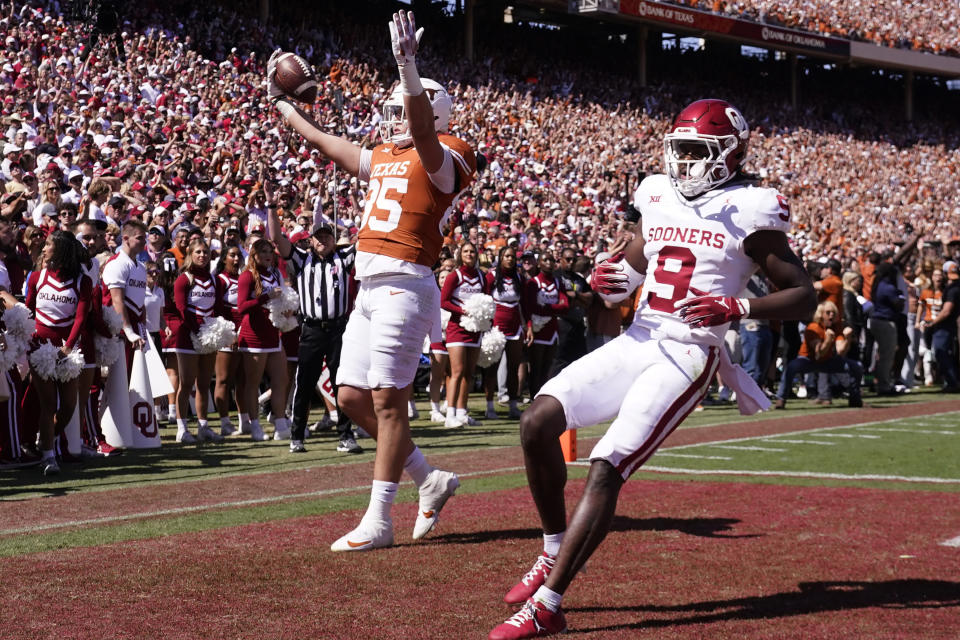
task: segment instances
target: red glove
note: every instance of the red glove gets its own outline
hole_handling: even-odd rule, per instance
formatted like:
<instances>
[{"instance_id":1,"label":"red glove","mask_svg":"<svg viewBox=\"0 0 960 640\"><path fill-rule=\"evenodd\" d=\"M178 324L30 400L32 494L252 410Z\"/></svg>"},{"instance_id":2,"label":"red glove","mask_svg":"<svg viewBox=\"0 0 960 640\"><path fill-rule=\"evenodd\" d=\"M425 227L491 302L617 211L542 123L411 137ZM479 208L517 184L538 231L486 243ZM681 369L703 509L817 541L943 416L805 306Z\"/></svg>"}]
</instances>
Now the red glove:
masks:
<instances>
[{"instance_id":1,"label":"red glove","mask_svg":"<svg viewBox=\"0 0 960 640\"><path fill-rule=\"evenodd\" d=\"M597 262L591 280L591 287L603 298L611 302L618 302L626 298L643 280L643 275L633 269L625 259L625 254L621 252L607 259Z\"/></svg>"},{"instance_id":2,"label":"red glove","mask_svg":"<svg viewBox=\"0 0 960 640\"><path fill-rule=\"evenodd\" d=\"M748 299L742 298L715 296L706 295L694 297L683 301L678 304L679 313L684 322L693 327L706 327L722 325L749 315L750 307Z\"/></svg>"}]
</instances>

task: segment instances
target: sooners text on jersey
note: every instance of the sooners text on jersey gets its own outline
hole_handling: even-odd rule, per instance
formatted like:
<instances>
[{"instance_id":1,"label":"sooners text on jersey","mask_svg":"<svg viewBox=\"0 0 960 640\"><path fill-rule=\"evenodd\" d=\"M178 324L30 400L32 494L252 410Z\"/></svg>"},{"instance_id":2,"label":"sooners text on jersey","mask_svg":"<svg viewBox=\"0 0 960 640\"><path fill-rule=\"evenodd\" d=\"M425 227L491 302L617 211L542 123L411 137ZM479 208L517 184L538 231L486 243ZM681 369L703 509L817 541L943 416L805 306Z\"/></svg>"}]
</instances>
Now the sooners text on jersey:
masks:
<instances>
[{"instance_id":1,"label":"sooners text on jersey","mask_svg":"<svg viewBox=\"0 0 960 640\"><path fill-rule=\"evenodd\" d=\"M645 179L634 194L634 206L642 213L642 230L648 267L634 322L660 335L681 341L720 346L727 326L693 328L685 324L675 310L677 302L699 295L737 296L758 266L744 252L743 241L754 232L764 230L789 231L791 214L786 199L775 190L738 183L724 185L689 201L676 193L666 175L654 175Z\"/></svg>"}]
</instances>

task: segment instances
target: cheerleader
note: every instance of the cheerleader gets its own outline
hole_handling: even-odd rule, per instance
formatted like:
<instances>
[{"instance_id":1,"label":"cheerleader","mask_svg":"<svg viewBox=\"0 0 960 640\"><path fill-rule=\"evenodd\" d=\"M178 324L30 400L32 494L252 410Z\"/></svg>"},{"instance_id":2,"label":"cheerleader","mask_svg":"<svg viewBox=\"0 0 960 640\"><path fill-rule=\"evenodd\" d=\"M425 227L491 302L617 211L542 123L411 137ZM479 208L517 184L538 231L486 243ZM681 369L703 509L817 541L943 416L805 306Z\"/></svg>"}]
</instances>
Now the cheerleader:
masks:
<instances>
[{"instance_id":1,"label":"cheerleader","mask_svg":"<svg viewBox=\"0 0 960 640\"><path fill-rule=\"evenodd\" d=\"M441 308L452 313L446 327L446 343L450 365L450 378L447 388L447 413L444 425L448 428L480 425L467 414L467 401L480 351L481 333L464 330L460 323L463 312L463 306L472 296L487 293L485 275L477 269L477 249L471 242L465 242L460 249L457 268L445 280L441 293Z\"/></svg>"},{"instance_id":2,"label":"cheerleader","mask_svg":"<svg viewBox=\"0 0 960 640\"><path fill-rule=\"evenodd\" d=\"M174 299L179 318L173 350L177 355L179 382L176 393L177 431L176 442L193 443L199 441L222 442L224 438L209 427L207 417L209 387L216 357L215 353L199 354L193 344L192 335L198 333L205 319L213 315L216 298L215 284L209 270L210 252L208 244L198 237L192 241L188 247L180 274L174 284ZM194 388L198 425L197 436L193 435L187 428L190 395Z\"/></svg>"},{"instance_id":3,"label":"cheerleader","mask_svg":"<svg viewBox=\"0 0 960 640\"><path fill-rule=\"evenodd\" d=\"M540 257L538 274L526 282L522 309L524 318L528 318L525 342L529 349L530 377L530 390L532 399L547 380L556 351L558 342L557 317L565 312L570 304L561 280L554 276L556 261L552 253L544 252Z\"/></svg>"},{"instance_id":4,"label":"cheerleader","mask_svg":"<svg viewBox=\"0 0 960 640\"><path fill-rule=\"evenodd\" d=\"M429 336L430 342L429 349L431 365L430 383L428 392L431 406L431 422L438 423L445 423L446 417L441 408L441 391L445 381L449 386L449 355L444 340L444 332L450 313L437 308L435 320ZM448 258L441 266L436 275L438 287L442 290L445 281L456 266L452 258Z\"/></svg>"},{"instance_id":5,"label":"cheerleader","mask_svg":"<svg viewBox=\"0 0 960 640\"><path fill-rule=\"evenodd\" d=\"M241 356L235 345L220 350L216 356L214 401L220 417L222 435L226 436L236 432L229 418L231 386L234 388L239 411L240 433L249 433L250 418L243 407L244 389L244 378L241 364ZM216 278L217 294L217 314L234 323L234 329L239 330L241 318L237 308L238 284L243 257L240 246L228 246L218 262Z\"/></svg>"},{"instance_id":6,"label":"cheerleader","mask_svg":"<svg viewBox=\"0 0 960 640\"><path fill-rule=\"evenodd\" d=\"M238 310L241 320L238 342L238 348L242 355L242 364L247 381L244 406L251 419L251 436L254 441L267 440L259 423L257 380L261 380L266 370L271 382L271 407L274 418L274 440L290 439L290 428L284 415L287 381L286 358L280 343L280 331L271 323L265 303L281 295L282 278L275 266L276 260L274 247L269 241L261 238L254 242L247 260L247 268L238 278Z\"/></svg>"},{"instance_id":7,"label":"cheerleader","mask_svg":"<svg viewBox=\"0 0 960 640\"><path fill-rule=\"evenodd\" d=\"M522 364L522 349L523 323L520 303L523 295L523 281L518 269L515 247L507 246L501 249L498 256L497 266L486 274L488 287L497 307L492 324L503 333L507 340L504 352L506 359L506 384L509 401L509 419L519 419L520 411L518 406L519 394L519 371ZM485 371L485 379L487 406L486 418L497 418L493 403L497 388L497 378L498 364L493 364Z\"/></svg>"},{"instance_id":8,"label":"cheerleader","mask_svg":"<svg viewBox=\"0 0 960 640\"><path fill-rule=\"evenodd\" d=\"M26 305L36 316L32 348L47 342L57 346L64 355L68 354L79 341L92 296L92 281L82 273L83 249L71 233L57 230L49 235L43 248L42 255L45 267L31 275L27 285ZM78 379L74 378L64 382L43 378L35 371L31 371L31 384L37 391L39 403L38 412L38 426L42 473L46 476L55 475L60 472L54 449L55 433L65 428L75 411L78 395Z\"/></svg>"},{"instance_id":9,"label":"cheerleader","mask_svg":"<svg viewBox=\"0 0 960 640\"><path fill-rule=\"evenodd\" d=\"M160 262L159 284L164 296L164 303L162 309L161 349L164 356L166 371L173 392L168 394L167 424L174 424L176 417L176 391L179 386L179 377L177 365L177 355L174 350L176 345L177 330L180 323L180 319L175 302L173 288L174 282L179 276L177 263L168 252L165 259Z\"/></svg>"}]
</instances>

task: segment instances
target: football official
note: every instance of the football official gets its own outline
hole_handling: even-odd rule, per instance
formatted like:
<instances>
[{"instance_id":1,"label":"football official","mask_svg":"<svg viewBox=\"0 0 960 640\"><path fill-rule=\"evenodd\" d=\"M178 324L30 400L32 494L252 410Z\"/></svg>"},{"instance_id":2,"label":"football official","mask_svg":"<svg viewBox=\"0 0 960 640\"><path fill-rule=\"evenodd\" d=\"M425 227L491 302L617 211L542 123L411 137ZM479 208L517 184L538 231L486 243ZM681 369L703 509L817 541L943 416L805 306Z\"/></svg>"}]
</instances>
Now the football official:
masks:
<instances>
[{"instance_id":1,"label":"football official","mask_svg":"<svg viewBox=\"0 0 960 640\"><path fill-rule=\"evenodd\" d=\"M349 290L349 274L353 267L355 256L355 247L337 249L334 229L328 223L318 223L310 239L311 248L307 250L294 246L282 232L277 210L277 196L268 181L265 186L268 212L268 230L280 254L292 268L291 277L300 298L300 313L303 321L298 355L299 359L295 380L293 408L293 424L290 453L306 452L303 443L313 392L322 373L324 358L327 363L334 396L336 392L335 382L340 360L343 333L347 323L350 299ZM337 450L346 453L361 453L362 449L356 442L349 418L341 407L338 412L337 428L339 439Z\"/></svg>"}]
</instances>

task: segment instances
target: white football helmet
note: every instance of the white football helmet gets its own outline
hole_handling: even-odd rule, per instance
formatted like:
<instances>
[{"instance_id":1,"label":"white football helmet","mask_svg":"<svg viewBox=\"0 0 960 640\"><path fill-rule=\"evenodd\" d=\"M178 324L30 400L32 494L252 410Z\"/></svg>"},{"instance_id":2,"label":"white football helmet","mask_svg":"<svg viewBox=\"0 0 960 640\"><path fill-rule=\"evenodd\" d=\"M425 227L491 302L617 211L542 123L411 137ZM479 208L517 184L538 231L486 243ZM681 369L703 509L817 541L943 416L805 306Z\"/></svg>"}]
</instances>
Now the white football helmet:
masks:
<instances>
[{"instance_id":1,"label":"white football helmet","mask_svg":"<svg viewBox=\"0 0 960 640\"><path fill-rule=\"evenodd\" d=\"M381 137L384 142L392 142L401 146L412 141L405 112L402 92L399 85L384 103L382 118L379 127ZM421 78L422 86L430 101L433 110L435 122L435 129L438 133L447 132L453 104L450 96L442 85L428 78Z\"/></svg>"}]
</instances>

